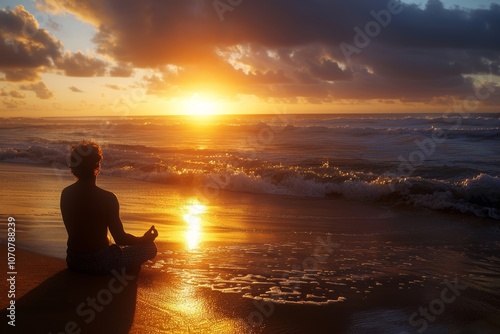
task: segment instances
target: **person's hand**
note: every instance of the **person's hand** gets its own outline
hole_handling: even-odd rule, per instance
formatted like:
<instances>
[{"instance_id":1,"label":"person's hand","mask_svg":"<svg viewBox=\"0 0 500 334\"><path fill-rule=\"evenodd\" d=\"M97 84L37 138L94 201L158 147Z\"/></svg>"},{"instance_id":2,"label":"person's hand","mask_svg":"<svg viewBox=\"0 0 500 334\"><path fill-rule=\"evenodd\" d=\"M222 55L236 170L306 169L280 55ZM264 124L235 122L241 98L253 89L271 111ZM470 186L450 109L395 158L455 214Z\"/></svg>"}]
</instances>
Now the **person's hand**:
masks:
<instances>
[{"instance_id":1,"label":"person's hand","mask_svg":"<svg viewBox=\"0 0 500 334\"><path fill-rule=\"evenodd\" d=\"M144 234L143 239L148 242L151 242L155 240L158 235L158 231L155 228L153 224L150 229Z\"/></svg>"}]
</instances>

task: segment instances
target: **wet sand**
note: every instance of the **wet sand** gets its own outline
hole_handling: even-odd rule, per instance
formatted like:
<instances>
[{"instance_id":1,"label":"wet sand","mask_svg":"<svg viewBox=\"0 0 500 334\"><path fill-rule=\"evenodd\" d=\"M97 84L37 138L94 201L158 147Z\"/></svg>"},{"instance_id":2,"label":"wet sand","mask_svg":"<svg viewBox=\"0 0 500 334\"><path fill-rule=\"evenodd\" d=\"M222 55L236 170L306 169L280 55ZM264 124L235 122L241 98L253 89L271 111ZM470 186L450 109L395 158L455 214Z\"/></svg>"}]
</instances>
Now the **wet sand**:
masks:
<instances>
[{"instance_id":1,"label":"wet sand","mask_svg":"<svg viewBox=\"0 0 500 334\"><path fill-rule=\"evenodd\" d=\"M403 323L408 313L417 310L411 303L424 298L425 291L396 291L397 282L388 285L375 296L363 302L323 306L284 304L250 300L231 293L223 293L205 288L197 288L172 273L159 272L151 268L144 267L141 272L106 276L91 276L72 273L66 270L64 261L23 250L17 252L19 259L16 306L16 326L15 330L2 321L2 333L58 333L70 328L81 329L83 333L280 333L405 333ZM489 333L498 333L500 323L495 315L483 316L478 310L472 315L470 302L477 299L477 291L470 291L461 300L448 305L439 322L428 328L425 333ZM128 283L122 291L108 293L110 281L114 280L113 288L119 289L118 276ZM0 308L8 304L3 293L0 299ZM95 297L96 307L87 300ZM91 312L101 306L100 312ZM4 308L2 318L6 318Z\"/></svg>"},{"instance_id":2,"label":"wet sand","mask_svg":"<svg viewBox=\"0 0 500 334\"><path fill-rule=\"evenodd\" d=\"M223 192L211 197L200 196L200 190L172 188L151 183L101 176L98 181L101 186L116 193L121 203L122 218L126 230L138 235L154 222L160 232L158 243L159 253L154 261L146 264L136 278L122 292L110 295L113 299L87 324L90 310L83 308L83 316L76 312L78 306L108 287L114 276L98 277L71 274L64 269L65 232L58 211L58 197L61 189L71 182L71 177L59 175L45 168L4 165L0 169L9 179L2 178L2 211L16 218L18 230L18 325L46 333L63 331L68 321L75 321L84 332L100 333L119 332L144 333L397 333L458 333L474 325L476 329L464 333L482 333L488 325L495 334L500 326L491 323L500 310L500 296L497 288L500 281L500 261L498 251L497 222L445 212L437 212L399 205L393 207L337 199L324 199ZM6 296L2 292L0 307L6 307ZM420 313L421 308L428 309L428 317ZM101 297L106 302L107 292L101 292Z\"/></svg>"}]
</instances>

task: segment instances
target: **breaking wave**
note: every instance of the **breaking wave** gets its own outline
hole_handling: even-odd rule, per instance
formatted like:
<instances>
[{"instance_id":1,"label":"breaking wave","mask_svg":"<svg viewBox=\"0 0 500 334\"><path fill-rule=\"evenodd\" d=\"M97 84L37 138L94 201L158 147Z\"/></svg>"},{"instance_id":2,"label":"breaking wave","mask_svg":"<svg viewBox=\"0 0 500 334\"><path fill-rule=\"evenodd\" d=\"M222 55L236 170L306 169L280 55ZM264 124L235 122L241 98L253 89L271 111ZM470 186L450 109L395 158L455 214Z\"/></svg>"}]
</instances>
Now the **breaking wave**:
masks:
<instances>
[{"instance_id":1,"label":"breaking wave","mask_svg":"<svg viewBox=\"0 0 500 334\"><path fill-rule=\"evenodd\" d=\"M313 197L342 197L355 200L403 203L439 210L449 210L500 220L500 165L498 147L500 132L500 117L492 114L482 114L462 118L427 115L371 116L279 116L230 117L209 125L193 125L181 118L138 117L121 119L6 119L0 126L0 162L42 165L65 171L69 146L83 138L99 140L104 150L103 174L165 184L203 188L202 193L212 197L219 190ZM422 159L418 164L407 165L415 156ZM445 133L442 140L435 140L433 134ZM111 131L100 131L102 123L109 127Z\"/></svg>"}]
</instances>

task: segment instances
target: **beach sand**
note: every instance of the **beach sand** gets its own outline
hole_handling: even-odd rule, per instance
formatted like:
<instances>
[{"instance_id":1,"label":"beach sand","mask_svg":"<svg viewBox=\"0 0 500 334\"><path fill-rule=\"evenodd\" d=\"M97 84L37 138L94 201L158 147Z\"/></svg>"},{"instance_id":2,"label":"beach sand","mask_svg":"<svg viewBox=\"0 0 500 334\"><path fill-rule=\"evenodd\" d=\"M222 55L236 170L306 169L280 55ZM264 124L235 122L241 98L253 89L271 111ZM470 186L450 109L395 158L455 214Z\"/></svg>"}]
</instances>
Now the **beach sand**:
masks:
<instances>
[{"instance_id":1,"label":"beach sand","mask_svg":"<svg viewBox=\"0 0 500 334\"><path fill-rule=\"evenodd\" d=\"M76 333L80 328L82 333L273 333L403 333L394 322L398 320L397 306L404 310L408 302L397 298L416 298L410 294L392 295L389 287L382 303L375 300L357 306L339 307L302 306L251 302L233 294L224 294L206 289L197 289L170 274L160 274L146 268L138 274L129 272L125 278L128 284L121 292L108 294L109 284L116 276L91 276L72 273L66 270L64 261L20 249L18 253L19 261L16 297L16 328L8 326L4 320L0 327L2 333ZM452 331L430 330L425 332L438 333L499 333L500 320L496 314L462 326L463 330ZM98 305L103 305L100 312L94 312L95 318L90 319L92 307L88 301L88 297L96 299ZM6 294L1 294L1 308L7 305ZM250 319L264 322L259 326L251 327ZM353 331L353 320L364 324ZM372 322L380 324L385 322L386 326L369 326ZM7 311L3 309L0 316L5 320ZM106 304L99 304L99 296Z\"/></svg>"},{"instance_id":2,"label":"beach sand","mask_svg":"<svg viewBox=\"0 0 500 334\"><path fill-rule=\"evenodd\" d=\"M64 257L66 234L57 208L61 189L72 182L72 177L48 168L3 164L0 167L3 222L9 216L15 217L17 234L16 267L16 332L9 327L7 333L48 333L71 332L81 328L84 333L416 333L425 326L424 333L476 333L499 332L500 325L494 320L500 310L500 297L497 290L500 279L500 264L495 224L490 220L450 213L425 210L402 205L392 206L334 198L307 198L218 191L206 192L202 189L180 188L101 175L97 184L116 193L121 203L121 214L126 230L139 236L153 223L160 232L157 257L129 280L122 291L117 284L118 277L77 275L66 271ZM96 298L104 303L100 312L90 312L87 298ZM418 314L420 308L435 310L428 318ZM2 292L0 308L8 305L6 293ZM5 237L5 223L0 232ZM6 254L4 237L2 253ZM5 255L0 264L5 268Z\"/></svg>"}]
</instances>

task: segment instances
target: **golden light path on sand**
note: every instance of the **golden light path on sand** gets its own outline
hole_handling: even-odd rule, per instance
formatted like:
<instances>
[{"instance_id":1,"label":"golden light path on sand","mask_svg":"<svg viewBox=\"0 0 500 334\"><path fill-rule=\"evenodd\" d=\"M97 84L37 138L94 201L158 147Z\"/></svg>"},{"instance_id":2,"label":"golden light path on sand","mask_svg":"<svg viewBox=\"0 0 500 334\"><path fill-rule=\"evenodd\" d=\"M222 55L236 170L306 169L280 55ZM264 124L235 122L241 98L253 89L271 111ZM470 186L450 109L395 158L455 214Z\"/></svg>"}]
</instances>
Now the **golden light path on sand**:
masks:
<instances>
[{"instance_id":1,"label":"golden light path on sand","mask_svg":"<svg viewBox=\"0 0 500 334\"><path fill-rule=\"evenodd\" d=\"M149 291L157 296L156 303L149 302L144 299L139 299L155 311L160 311L158 318L169 319L167 323L161 324L160 327L165 326L170 329L172 333L200 332L213 333L244 333L250 330L244 316L235 318L218 313L217 309L206 299L201 297L199 287L195 280L199 274L196 269L182 269L174 272L181 273L181 280L176 280L175 287L168 291ZM206 216L209 210L207 206L200 203L195 199L190 199L179 207L184 224L185 250L180 252L188 255L192 261L192 255L199 254L201 245L206 236L203 227L207 223Z\"/></svg>"},{"instance_id":2,"label":"golden light path on sand","mask_svg":"<svg viewBox=\"0 0 500 334\"><path fill-rule=\"evenodd\" d=\"M187 230L185 234L186 244L188 250L192 250L196 249L199 245L202 239L203 233L202 228L203 222L202 215L207 211L207 207L197 202L194 202L189 204L184 207L184 212L187 212L182 216L187 225Z\"/></svg>"}]
</instances>

